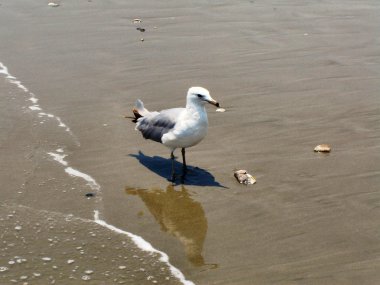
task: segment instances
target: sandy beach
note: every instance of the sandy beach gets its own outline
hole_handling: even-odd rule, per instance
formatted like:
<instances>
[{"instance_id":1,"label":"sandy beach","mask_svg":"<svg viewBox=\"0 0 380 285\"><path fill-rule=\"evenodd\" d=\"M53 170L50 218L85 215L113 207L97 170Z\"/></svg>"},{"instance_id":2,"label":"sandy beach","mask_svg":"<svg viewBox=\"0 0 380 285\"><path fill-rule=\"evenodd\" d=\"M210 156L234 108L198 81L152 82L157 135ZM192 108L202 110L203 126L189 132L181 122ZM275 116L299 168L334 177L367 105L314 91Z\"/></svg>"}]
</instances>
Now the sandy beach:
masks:
<instances>
[{"instance_id":1,"label":"sandy beach","mask_svg":"<svg viewBox=\"0 0 380 285\"><path fill-rule=\"evenodd\" d=\"M378 284L380 280L380 96L380 5L377 0L351 1L200 1L184 2L143 0L136 3L121 0L76 2L61 0L58 7L49 6L47 1L1 0L0 5L0 179L1 183L0 220L0 284L227 284ZM172 185L167 179L170 174L170 151L162 145L143 139L125 115L130 115L136 98L142 99L148 109L155 110L184 106L187 89L192 86L204 86L227 112L221 113L208 105L209 130L207 138L198 145L187 150L187 161L191 169L184 184ZM238 184L232 174L236 169L247 169L257 180L256 184L248 186ZM322 142L332 146L331 154L315 153L313 148Z\"/></svg>"}]
</instances>

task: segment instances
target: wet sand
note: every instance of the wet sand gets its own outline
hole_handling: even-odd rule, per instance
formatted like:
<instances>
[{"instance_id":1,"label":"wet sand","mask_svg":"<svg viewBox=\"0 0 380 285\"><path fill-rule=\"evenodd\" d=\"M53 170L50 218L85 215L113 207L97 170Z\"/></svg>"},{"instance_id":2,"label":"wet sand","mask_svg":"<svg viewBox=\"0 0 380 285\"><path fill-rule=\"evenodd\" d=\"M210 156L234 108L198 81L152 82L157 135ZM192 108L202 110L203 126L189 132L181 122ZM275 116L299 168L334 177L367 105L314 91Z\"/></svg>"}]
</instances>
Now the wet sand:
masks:
<instances>
[{"instance_id":1,"label":"wet sand","mask_svg":"<svg viewBox=\"0 0 380 285\"><path fill-rule=\"evenodd\" d=\"M41 216L50 217L58 227L73 232L84 225L85 231L77 234L84 243L92 243L94 252L109 238L117 240L98 253L104 267L95 262L93 284L111 281L104 273L118 274L111 262L118 250L115 245L124 242L127 248L138 251L128 237L109 232L92 222L94 209L101 211L102 217L109 224L142 237L156 248L168 254L171 263L195 284L376 284L380 278L379 192L380 172L380 98L380 57L379 46L380 6L375 0L357 1L233 1L178 3L161 3L146 0L132 4L119 1L69 3L61 0L59 7L53 8L44 3L17 1L0 3L0 60L38 99L40 108L60 118L70 129L71 133L57 126L57 121L30 109L30 96L0 74L0 126L2 199L1 203L2 231L9 233L1 246L0 267L22 253L4 245L11 243L18 224L7 215L17 215L17 220L33 228L37 222L49 229L49 220L44 221ZM184 185L171 186L166 179L170 172L169 151L161 145L144 140L124 116L129 113L136 98L143 99L148 109L157 110L184 105L186 89L194 85L205 86L227 111L219 114L209 106L209 134L203 142L186 152L191 171ZM145 273L134 278L129 274L113 277L131 284L151 283L149 276L158 276L156 281L176 283L166 264L157 265L158 257L142 256ZM36 251L59 257L56 266L64 268L64 248L49 247L49 238L68 239L67 233L58 231L50 235L41 230L41 239L28 238L28 263ZM83 196L94 191L82 178L68 176L64 166L48 155L62 148L68 165L93 177L101 188L92 200ZM57 284L70 284L69 272L80 282L84 267L79 264L77 272L58 270L55 276L51 265L43 278L54 275ZM248 187L237 184L232 171L245 168L257 178L257 184ZM14 268L0 273L2 283L23 276L23 269ZM314 153L312 148L321 143L331 144L332 152L328 154ZM70 214L76 219L72 225L63 218ZM130 271L138 270L141 264L129 263ZM43 273L45 264L36 260L37 269ZM122 255L133 260L133 255L126 249ZM135 17L144 21L139 25L131 23ZM100 239L86 235L96 230Z\"/></svg>"}]
</instances>

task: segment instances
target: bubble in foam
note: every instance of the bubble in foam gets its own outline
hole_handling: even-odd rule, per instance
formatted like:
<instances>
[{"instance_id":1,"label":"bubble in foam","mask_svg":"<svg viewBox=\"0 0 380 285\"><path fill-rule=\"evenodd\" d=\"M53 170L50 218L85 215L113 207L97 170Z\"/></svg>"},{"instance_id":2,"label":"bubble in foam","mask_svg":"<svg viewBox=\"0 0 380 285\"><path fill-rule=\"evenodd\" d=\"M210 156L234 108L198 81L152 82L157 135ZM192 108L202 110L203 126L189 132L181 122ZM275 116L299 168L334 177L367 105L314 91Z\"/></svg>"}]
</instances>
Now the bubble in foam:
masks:
<instances>
[{"instance_id":1,"label":"bubble in foam","mask_svg":"<svg viewBox=\"0 0 380 285\"><path fill-rule=\"evenodd\" d=\"M25 258L17 258L16 262L20 264L27 261Z\"/></svg>"},{"instance_id":2,"label":"bubble in foam","mask_svg":"<svg viewBox=\"0 0 380 285\"><path fill-rule=\"evenodd\" d=\"M91 279L92 278L88 275L83 275L81 278L82 280L87 281Z\"/></svg>"}]
</instances>

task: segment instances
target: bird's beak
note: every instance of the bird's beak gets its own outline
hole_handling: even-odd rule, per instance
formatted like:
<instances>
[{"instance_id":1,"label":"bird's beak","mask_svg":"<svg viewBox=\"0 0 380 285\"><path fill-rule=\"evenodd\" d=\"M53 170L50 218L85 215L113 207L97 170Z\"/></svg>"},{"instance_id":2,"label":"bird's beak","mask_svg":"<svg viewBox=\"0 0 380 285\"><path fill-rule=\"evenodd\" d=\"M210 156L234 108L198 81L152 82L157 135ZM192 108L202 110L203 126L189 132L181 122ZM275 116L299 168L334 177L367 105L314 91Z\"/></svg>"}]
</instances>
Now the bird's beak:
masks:
<instances>
[{"instance_id":1,"label":"bird's beak","mask_svg":"<svg viewBox=\"0 0 380 285\"><path fill-rule=\"evenodd\" d=\"M220 106L218 102L213 99L209 100L207 100L207 102L219 108Z\"/></svg>"}]
</instances>

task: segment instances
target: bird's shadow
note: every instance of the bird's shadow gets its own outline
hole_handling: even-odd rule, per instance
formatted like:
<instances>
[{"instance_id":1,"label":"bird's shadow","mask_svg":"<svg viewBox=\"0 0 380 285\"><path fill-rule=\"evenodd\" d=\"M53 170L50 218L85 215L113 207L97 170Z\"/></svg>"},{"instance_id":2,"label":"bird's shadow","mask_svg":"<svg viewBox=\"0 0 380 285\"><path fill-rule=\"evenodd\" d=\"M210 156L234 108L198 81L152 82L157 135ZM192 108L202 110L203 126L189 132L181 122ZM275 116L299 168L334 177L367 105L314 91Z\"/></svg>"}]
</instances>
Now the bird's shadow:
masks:
<instances>
[{"instance_id":1,"label":"bird's shadow","mask_svg":"<svg viewBox=\"0 0 380 285\"><path fill-rule=\"evenodd\" d=\"M217 182L214 177L211 173L201 168L187 165L188 170L184 180L177 178L174 184L192 185L199 186L210 186L226 188L226 187ZM162 177L166 179L170 176L171 170L171 159L158 156L148 156L143 153L139 150L138 154L129 154L129 156L136 158L140 163L151 171ZM175 161L175 170L177 174L182 174L182 165L179 161Z\"/></svg>"}]
</instances>

